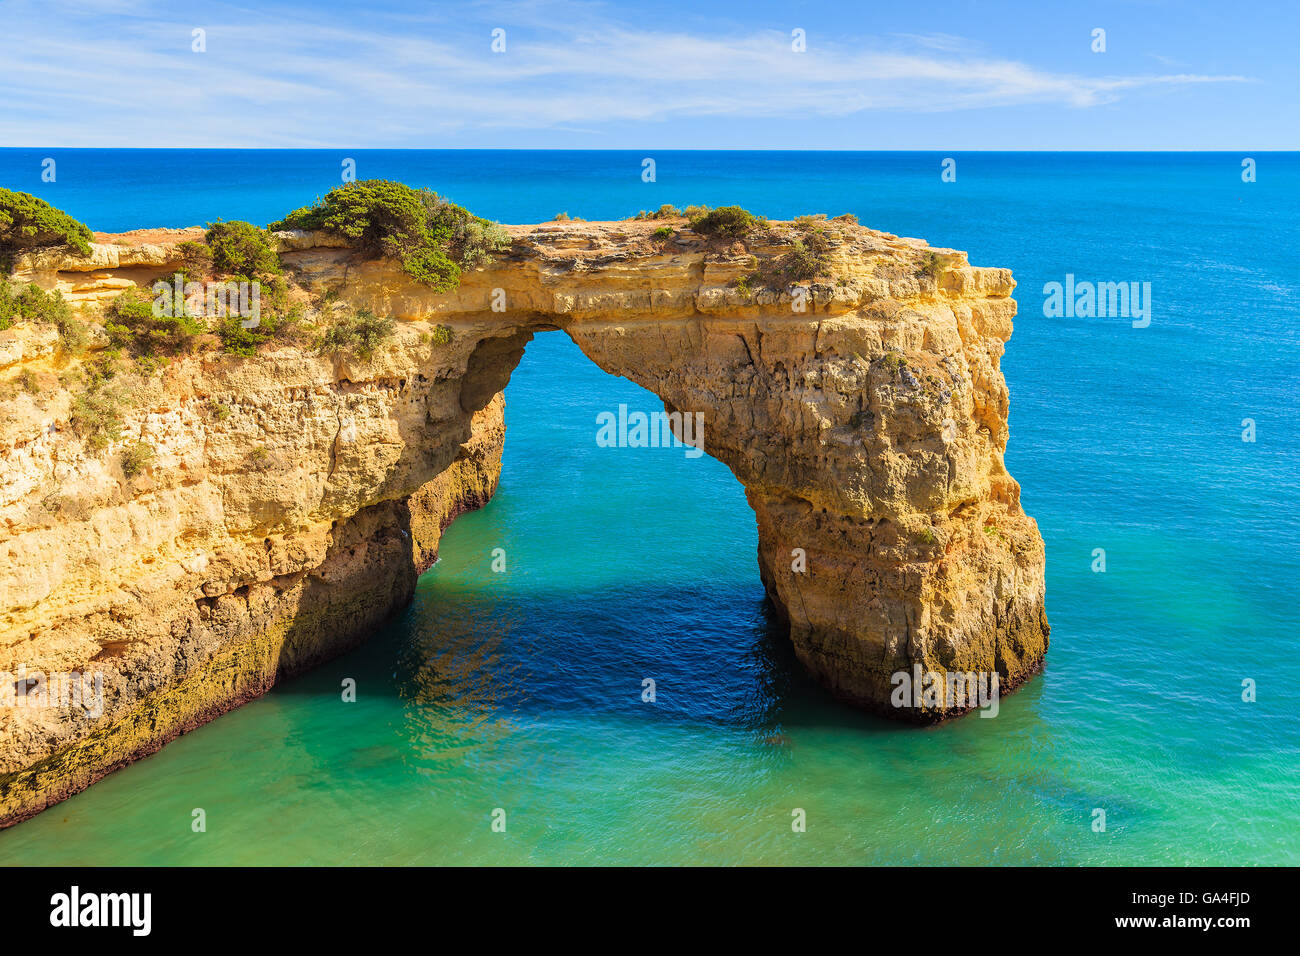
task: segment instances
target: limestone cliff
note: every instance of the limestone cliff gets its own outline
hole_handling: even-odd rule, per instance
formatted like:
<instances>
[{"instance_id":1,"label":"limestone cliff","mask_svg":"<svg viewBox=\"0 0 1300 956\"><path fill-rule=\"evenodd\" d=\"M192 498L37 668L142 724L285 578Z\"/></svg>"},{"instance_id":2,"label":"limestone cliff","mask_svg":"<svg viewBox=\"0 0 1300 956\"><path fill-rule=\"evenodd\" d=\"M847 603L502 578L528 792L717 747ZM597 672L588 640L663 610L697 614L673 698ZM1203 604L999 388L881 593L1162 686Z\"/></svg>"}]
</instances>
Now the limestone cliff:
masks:
<instances>
[{"instance_id":1,"label":"limestone cliff","mask_svg":"<svg viewBox=\"0 0 1300 956\"><path fill-rule=\"evenodd\" d=\"M0 708L0 822L13 823L360 640L410 598L416 577L432 563L441 531L457 513L484 504L495 490L504 432L502 389L535 331L562 328L597 365L655 391L668 410L704 413L705 451L726 463L743 484L758 521L760 572L802 662L836 693L888 716L930 720L967 708L952 701L902 710L890 706L891 675L903 670L997 672L1005 692L1038 669L1047 647L1042 540L1003 464L1009 396L998 364L1016 312L1008 270L971 267L964 254L842 223L831 224L827 281L766 282L766 267L790 254L800 227L781 223L744 242L719 243L679 226L666 238L653 222L564 223L511 227L511 252L463 277L458 290L437 294L411 281L394 261L367 259L324 234L280 233L281 257L310 316L344 305L398 318L395 336L366 360L287 344L264 347L254 358L202 352L132 378L120 441L92 451L69 424L76 398L54 330L21 325L0 333L0 383L37 382L39 389L10 388L0 423L0 672L103 672L105 709L97 716L71 708ZM100 238L89 257L32 254L19 262L16 278L59 291L89 320L125 287L149 284L178 267L177 233ZM154 451L148 465L128 477L118 451L141 439Z\"/></svg>"}]
</instances>

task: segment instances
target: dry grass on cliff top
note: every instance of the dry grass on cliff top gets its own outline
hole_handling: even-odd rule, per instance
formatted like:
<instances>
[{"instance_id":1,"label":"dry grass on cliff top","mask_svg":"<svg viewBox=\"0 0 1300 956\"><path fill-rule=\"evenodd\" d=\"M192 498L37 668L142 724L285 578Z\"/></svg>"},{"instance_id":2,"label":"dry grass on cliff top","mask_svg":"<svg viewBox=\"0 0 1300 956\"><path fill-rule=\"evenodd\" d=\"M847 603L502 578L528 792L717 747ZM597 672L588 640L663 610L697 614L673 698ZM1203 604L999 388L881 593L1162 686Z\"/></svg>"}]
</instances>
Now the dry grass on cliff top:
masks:
<instances>
[{"instance_id":1,"label":"dry grass on cliff top","mask_svg":"<svg viewBox=\"0 0 1300 956\"><path fill-rule=\"evenodd\" d=\"M116 233L100 232L96 230L92 241L99 244L122 246L155 245L173 245L188 241L202 241L206 232L202 226L180 228L145 228Z\"/></svg>"}]
</instances>

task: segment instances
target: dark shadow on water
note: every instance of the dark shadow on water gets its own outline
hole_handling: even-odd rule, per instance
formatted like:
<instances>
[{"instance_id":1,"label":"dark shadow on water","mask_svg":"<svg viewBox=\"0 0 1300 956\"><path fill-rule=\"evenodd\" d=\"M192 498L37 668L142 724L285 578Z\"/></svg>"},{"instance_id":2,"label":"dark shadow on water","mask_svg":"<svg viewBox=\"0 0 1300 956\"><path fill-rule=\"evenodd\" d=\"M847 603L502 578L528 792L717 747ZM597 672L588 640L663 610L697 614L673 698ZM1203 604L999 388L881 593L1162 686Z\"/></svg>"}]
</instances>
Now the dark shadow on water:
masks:
<instances>
[{"instance_id":1,"label":"dark shadow on water","mask_svg":"<svg viewBox=\"0 0 1300 956\"><path fill-rule=\"evenodd\" d=\"M783 730L804 727L855 729L860 732L907 731L915 728L867 714L841 702L809 675L797 659L779 616L759 587L675 587L667 597L650 588L624 587L564 595L449 593L425 579L412 602L362 646L312 672L278 686L274 694L337 694L342 677L353 677L371 693L400 698L410 707L446 708L525 719L553 717L656 721L696 727L780 734ZM654 681L654 706L642 700L646 678ZM700 628L709 608L718 608L716 622Z\"/></svg>"}]
</instances>

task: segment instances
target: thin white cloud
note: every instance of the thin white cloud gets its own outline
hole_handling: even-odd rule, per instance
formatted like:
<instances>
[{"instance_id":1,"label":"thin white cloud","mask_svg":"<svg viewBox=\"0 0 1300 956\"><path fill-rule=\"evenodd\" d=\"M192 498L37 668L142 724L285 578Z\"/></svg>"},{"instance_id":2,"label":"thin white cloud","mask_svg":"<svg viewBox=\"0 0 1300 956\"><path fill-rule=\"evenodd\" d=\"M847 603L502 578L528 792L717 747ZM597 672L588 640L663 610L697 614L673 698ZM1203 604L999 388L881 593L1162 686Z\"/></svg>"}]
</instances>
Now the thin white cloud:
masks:
<instances>
[{"instance_id":1,"label":"thin white cloud","mask_svg":"<svg viewBox=\"0 0 1300 956\"><path fill-rule=\"evenodd\" d=\"M972 45L966 38L943 33L916 34L912 33L898 33L892 35L916 46L947 52L956 52L970 49Z\"/></svg>"},{"instance_id":2,"label":"thin white cloud","mask_svg":"<svg viewBox=\"0 0 1300 956\"><path fill-rule=\"evenodd\" d=\"M1114 101L1137 90L1245 81L1245 77L1187 73L1126 76L1087 76L1046 70L1012 59L968 53L962 38L936 34L884 41L812 42L806 52L793 52L789 35L774 30L733 33L634 29L609 20L590 6L563 5L555 19L556 4L539 3L520 9L489 7L481 25L437 13L425 18L377 13L360 23L298 12L205 5L193 26L176 8L143 0L100 1L101 16L70 17L60 4L9 3L10 39L1 43L0 94L10 106L0 116L0 143L8 145L437 145L442 139L505 130L597 129L606 124L721 116L760 120L793 117L839 118L872 110L934 112L1043 104L1082 109ZM507 28L507 52L490 52L490 28L497 21ZM190 31L199 23L207 32L207 52L190 52Z\"/></svg>"}]
</instances>

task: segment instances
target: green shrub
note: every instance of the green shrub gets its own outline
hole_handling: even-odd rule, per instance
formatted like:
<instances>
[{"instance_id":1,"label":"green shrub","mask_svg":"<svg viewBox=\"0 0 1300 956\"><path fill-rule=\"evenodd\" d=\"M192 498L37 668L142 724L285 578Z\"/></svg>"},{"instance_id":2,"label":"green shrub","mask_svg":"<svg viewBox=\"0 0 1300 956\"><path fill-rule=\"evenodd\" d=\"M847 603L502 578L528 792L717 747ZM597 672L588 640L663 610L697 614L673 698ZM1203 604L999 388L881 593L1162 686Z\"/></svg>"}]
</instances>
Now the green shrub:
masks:
<instances>
[{"instance_id":1,"label":"green shrub","mask_svg":"<svg viewBox=\"0 0 1300 956\"><path fill-rule=\"evenodd\" d=\"M946 264L945 258L934 252L929 252L923 257L922 262L916 271L917 277L925 277L937 279L942 272Z\"/></svg>"},{"instance_id":2,"label":"green shrub","mask_svg":"<svg viewBox=\"0 0 1300 956\"><path fill-rule=\"evenodd\" d=\"M164 357L156 355L142 355L134 356L133 364L136 372L146 378L151 376L165 366L167 359Z\"/></svg>"},{"instance_id":3,"label":"green shrub","mask_svg":"<svg viewBox=\"0 0 1300 956\"><path fill-rule=\"evenodd\" d=\"M261 307L264 313L269 309L275 316L283 318L295 311L298 307L290 309L288 303L288 284L284 278L276 276L268 279L261 279Z\"/></svg>"},{"instance_id":4,"label":"green shrub","mask_svg":"<svg viewBox=\"0 0 1300 956\"><path fill-rule=\"evenodd\" d=\"M368 310L360 310L339 320L325 332L319 343L319 351L323 354L349 352L362 359L369 359L378 347L392 337L395 331L395 321L389 317L378 317Z\"/></svg>"},{"instance_id":5,"label":"green shrub","mask_svg":"<svg viewBox=\"0 0 1300 956\"><path fill-rule=\"evenodd\" d=\"M56 317L54 321L60 338L60 343L64 351L72 355L78 355L84 352L89 342L89 334L84 323L68 314Z\"/></svg>"},{"instance_id":6,"label":"green shrub","mask_svg":"<svg viewBox=\"0 0 1300 956\"><path fill-rule=\"evenodd\" d=\"M125 397L119 392L106 386L103 382L99 382L73 399L71 421L72 426L90 451L98 451L121 437L122 406L126 403Z\"/></svg>"},{"instance_id":7,"label":"green shrub","mask_svg":"<svg viewBox=\"0 0 1300 956\"><path fill-rule=\"evenodd\" d=\"M452 340L453 336L453 332L451 328L445 325L438 324L432 331L429 336L429 340L435 345L442 346L449 344Z\"/></svg>"},{"instance_id":8,"label":"green shrub","mask_svg":"<svg viewBox=\"0 0 1300 956\"><path fill-rule=\"evenodd\" d=\"M38 394L40 390L38 381L34 372L30 369L24 369L19 376L19 382L24 391L30 394Z\"/></svg>"},{"instance_id":9,"label":"green shrub","mask_svg":"<svg viewBox=\"0 0 1300 956\"><path fill-rule=\"evenodd\" d=\"M111 345L98 353L80 369L70 369L60 374L60 383L66 388L73 389L79 382L92 389L105 384L114 379L118 371L118 361L121 357L121 349Z\"/></svg>"},{"instance_id":10,"label":"green shrub","mask_svg":"<svg viewBox=\"0 0 1300 956\"><path fill-rule=\"evenodd\" d=\"M138 356L168 355L193 348L194 336L210 330L216 334L224 351L248 357L256 354L258 346L297 325L297 317L288 309L288 284L270 232L243 221L210 223L205 242L186 241L177 246L182 268L161 280L177 287L193 282L203 285L204 304L192 313L170 317L149 315L155 321L147 321L145 305L138 294L114 305L120 316L113 316L114 308L110 308L109 329L118 344L130 344ZM233 304L234 292L217 288L231 282L256 287L258 325L244 329L244 321L252 316L241 311L237 315ZM210 310L213 299L226 302L227 315L213 314Z\"/></svg>"},{"instance_id":11,"label":"green shrub","mask_svg":"<svg viewBox=\"0 0 1300 956\"><path fill-rule=\"evenodd\" d=\"M60 292L56 291L47 293L34 283L20 288L0 278L0 320L5 322L5 328L20 321L59 325L70 318L70 311Z\"/></svg>"},{"instance_id":12,"label":"green shrub","mask_svg":"<svg viewBox=\"0 0 1300 956\"><path fill-rule=\"evenodd\" d=\"M297 307L285 313L272 302L271 307L263 306L258 326L246 329L240 316L230 316L221 321L216 330L224 352L247 357L253 357L261 345L274 340L284 341L293 340L299 331L300 314Z\"/></svg>"},{"instance_id":13,"label":"green shrub","mask_svg":"<svg viewBox=\"0 0 1300 956\"><path fill-rule=\"evenodd\" d=\"M211 276L214 270L214 250L207 242L185 241L177 245L177 250L180 255L183 273L203 278ZM229 255L237 244L229 241L224 245L224 254ZM209 233L218 226L214 225L209 229Z\"/></svg>"},{"instance_id":14,"label":"green shrub","mask_svg":"<svg viewBox=\"0 0 1300 956\"><path fill-rule=\"evenodd\" d=\"M671 204L663 204L656 210L649 212L642 210L631 219L638 221L647 220L657 220L675 218L679 218L683 215L679 209Z\"/></svg>"},{"instance_id":15,"label":"green shrub","mask_svg":"<svg viewBox=\"0 0 1300 956\"><path fill-rule=\"evenodd\" d=\"M431 236L441 237L445 230L449 254L461 269L470 269L490 262L495 255L509 248L512 240L505 228L499 224L474 215L464 208L450 202L428 189L414 190L428 212Z\"/></svg>"},{"instance_id":16,"label":"green shrub","mask_svg":"<svg viewBox=\"0 0 1300 956\"><path fill-rule=\"evenodd\" d=\"M706 212L691 220L691 228L700 234L723 239L735 239L745 235L765 221L739 206L726 206Z\"/></svg>"},{"instance_id":17,"label":"green shrub","mask_svg":"<svg viewBox=\"0 0 1300 956\"><path fill-rule=\"evenodd\" d=\"M7 330L23 317L19 313L18 297L14 291L14 287L6 280L0 277L0 331Z\"/></svg>"},{"instance_id":18,"label":"green shrub","mask_svg":"<svg viewBox=\"0 0 1300 956\"><path fill-rule=\"evenodd\" d=\"M907 359L901 352L889 351L884 354L881 359L882 366L891 371L898 371L909 363Z\"/></svg>"},{"instance_id":19,"label":"green shrub","mask_svg":"<svg viewBox=\"0 0 1300 956\"><path fill-rule=\"evenodd\" d=\"M59 327L70 318L70 309L58 290L48 293L35 284L29 284L18 296L18 307L23 319L43 324L53 324Z\"/></svg>"},{"instance_id":20,"label":"green shrub","mask_svg":"<svg viewBox=\"0 0 1300 956\"><path fill-rule=\"evenodd\" d=\"M291 311L288 302L288 283L282 275L264 274L233 274L220 276L215 281L219 283L247 283L251 286L256 285L258 294L258 319L263 323L273 320L286 318Z\"/></svg>"},{"instance_id":21,"label":"green shrub","mask_svg":"<svg viewBox=\"0 0 1300 956\"><path fill-rule=\"evenodd\" d=\"M205 238L211 257L211 268L222 275L251 277L257 279L279 275L284 271L279 258L272 245L272 239L268 231L244 221L218 222L209 225ZM204 257L201 250L191 249L187 253L200 263ZM198 244L188 243L183 245L194 246Z\"/></svg>"},{"instance_id":22,"label":"green shrub","mask_svg":"<svg viewBox=\"0 0 1300 956\"><path fill-rule=\"evenodd\" d=\"M690 205L681 211L681 215L689 220L694 220L702 218L712 210L706 205Z\"/></svg>"},{"instance_id":23,"label":"green shrub","mask_svg":"<svg viewBox=\"0 0 1300 956\"><path fill-rule=\"evenodd\" d=\"M491 262L495 255L508 249L513 241L507 231L500 224L480 219L460 210L465 215L449 214L452 224L452 249L462 269L469 269Z\"/></svg>"},{"instance_id":24,"label":"green shrub","mask_svg":"<svg viewBox=\"0 0 1300 956\"><path fill-rule=\"evenodd\" d=\"M818 229L827 219L826 213L820 214L812 214L797 216L794 218L793 223L796 227L802 230Z\"/></svg>"},{"instance_id":25,"label":"green shrub","mask_svg":"<svg viewBox=\"0 0 1300 956\"><path fill-rule=\"evenodd\" d=\"M675 234L675 230L671 227L664 226L655 229L652 235L655 239L662 240L666 240L671 238Z\"/></svg>"},{"instance_id":26,"label":"green shrub","mask_svg":"<svg viewBox=\"0 0 1300 956\"><path fill-rule=\"evenodd\" d=\"M88 255L93 234L88 227L42 200L29 194L0 189L0 271L7 274L16 255L34 249L68 247L83 255Z\"/></svg>"},{"instance_id":27,"label":"green shrub","mask_svg":"<svg viewBox=\"0 0 1300 956\"><path fill-rule=\"evenodd\" d=\"M437 291L448 291L458 285L462 268L475 267L509 245L510 239L500 226L475 216L427 189L416 190L401 183L385 180L362 180L340 186L309 207L298 209L270 227L274 229L323 230L343 237L360 250L399 260L406 274Z\"/></svg>"},{"instance_id":28,"label":"green shrub","mask_svg":"<svg viewBox=\"0 0 1300 956\"><path fill-rule=\"evenodd\" d=\"M154 449L148 444L142 441L137 441L126 447L123 451L121 457L121 467L126 478L130 479L135 477L141 473L154 456Z\"/></svg>"},{"instance_id":29,"label":"green shrub","mask_svg":"<svg viewBox=\"0 0 1300 956\"><path fill-rule=\"evenodd\" d=\"M278 321L272 316L264 316L256 327L244 328L243 319L237 316L230 316L221 321L216 330L224 352L245 357L255 356L259 347L274 338L278 328Z\"/></svg>"},{"instance_id":30,"label":"green shrub","mask_svg":"<svg viewBox=\"0 0 1300 956\"><path fill-rule=\"evenodd\" d=\"M817 217L804 217L807 221L805 229L791 241L790 249L782 256L762 262L749 281L771 286L781 286L788 283L810 280L831 275L830 242Z\"/></svg>"},{"instance_id":31,"label":"green shrub","mask_svg":"<svg viewBox=\"0 0 1300 956\"><path fill-rule=\"evenodd\" d=\"M186 270L205 278L215 275L220 282L247 283L258 287L258 325L246 329L243 324L248 315L211 316L216 323L215 330L224 352L250 357L256 354L257 348L294 324L296 320L288 316L288 286L283 276L283 266L275 249L270 232L245 221L218 222L209 224L204 243L186 242L178 246Z\"/></svg>"},{"instance_id":32,"label":"green shrub","mask_svg":"<svg viewBox=\"0 0 1300 956\"><path fill-rule=\"evenodd\" d=\"M777 267L782 277L790 281L810 280L829 273L829 240L819 231L813 231L793 240L791 249L778 260Z\"/></svg>"},{"instance_id":33,"label":"green shrub","mask_svg":"<svg viewBox=\"0 0 1300 956\"><path fill-rule=\"evenodd\" d=\"M138 356L162 356L173 355L192 350L195 337L205 331L203 323L183 311L180 316L154 315L153 297L142 289L127 289L108 306L105 315L105 328L113 343L128 350Z\"/></svg>"},{"instance_id":34,"label":"green shrub","mask_svg":"<svg viewBox=\"0 0 1300 956\"><path fill-rule=\"evenodd\" d=\"M85 325L73 317L66 302L59 291L47 293L33 283L18 291L7 281L0 279L0 331L9 328L16 322L25 321L54 325L58 332L62 348L71 354L79 354L87 345L89 337Z\"/></svg>"}]
</instances>

